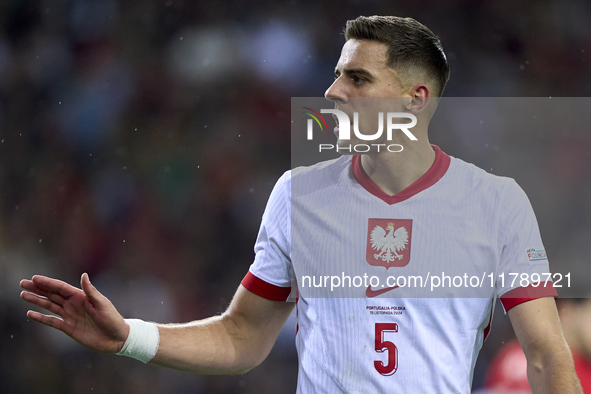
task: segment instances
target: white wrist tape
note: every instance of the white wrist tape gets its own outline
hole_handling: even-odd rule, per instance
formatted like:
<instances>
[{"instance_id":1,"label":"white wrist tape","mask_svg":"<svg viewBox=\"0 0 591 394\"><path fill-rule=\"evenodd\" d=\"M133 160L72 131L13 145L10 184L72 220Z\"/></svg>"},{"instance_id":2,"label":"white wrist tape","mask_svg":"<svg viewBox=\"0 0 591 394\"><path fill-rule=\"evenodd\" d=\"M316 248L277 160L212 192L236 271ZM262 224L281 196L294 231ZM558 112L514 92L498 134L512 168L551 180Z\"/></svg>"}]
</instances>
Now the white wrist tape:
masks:
<instances>
[{"instance_id":1,"label":"white wrist tape","mask_svg":"<svg viewBox=\"0 0 591 394\"><path fill-rule=\"evenodd\" d=\"M121 350L116 354L133 358L146 363L150 361L155 355L158 349L159 343L159 333L158 328L154 323L150 323L137 319L124 319L130 328L129 334Z\"/></svg>"}]
</instances>

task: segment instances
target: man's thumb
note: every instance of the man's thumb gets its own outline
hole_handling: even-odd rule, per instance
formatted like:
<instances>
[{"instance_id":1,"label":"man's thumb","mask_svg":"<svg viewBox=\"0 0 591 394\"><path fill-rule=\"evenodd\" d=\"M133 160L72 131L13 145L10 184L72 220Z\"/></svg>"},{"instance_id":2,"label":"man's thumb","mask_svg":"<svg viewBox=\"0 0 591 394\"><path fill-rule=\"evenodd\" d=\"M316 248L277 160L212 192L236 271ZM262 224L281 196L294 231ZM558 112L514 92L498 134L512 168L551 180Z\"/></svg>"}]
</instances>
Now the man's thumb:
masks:
<instances>
[{"instance_id":1,"label":"man's thumb","mask_svg":"<svg viewBox=\"0 0 591 394\"><path fill-rule=\"evenodd\" d=\"M85 294L91 302L95 307L101 300L101 295L99 291L91 284L88 274L84 273L81 278L81 286Z\"/></svg>"}]
</instances>

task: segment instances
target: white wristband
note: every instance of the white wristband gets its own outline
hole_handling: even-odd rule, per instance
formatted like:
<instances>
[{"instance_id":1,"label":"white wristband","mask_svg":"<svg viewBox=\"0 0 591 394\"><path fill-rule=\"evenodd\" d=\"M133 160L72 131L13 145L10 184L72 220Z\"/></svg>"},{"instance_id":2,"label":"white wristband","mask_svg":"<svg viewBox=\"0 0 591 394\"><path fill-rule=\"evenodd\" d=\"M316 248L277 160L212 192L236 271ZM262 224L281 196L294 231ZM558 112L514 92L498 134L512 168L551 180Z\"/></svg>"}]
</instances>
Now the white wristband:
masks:
<instances>
[{"instance_id":1,"label":"white wristband","mask_svg":"<svg viewBox=\"0 0 591 394\"><path fill-rule=\"evenodd\" d=\"M159 343L159 333L158 328L154 323L150 323L137 319L125 319L125 322L130 326L129 334L121 350L116 354L133 358L146 363L150 361L155 355L158 349Z\"/></svg>"}]
</instances>

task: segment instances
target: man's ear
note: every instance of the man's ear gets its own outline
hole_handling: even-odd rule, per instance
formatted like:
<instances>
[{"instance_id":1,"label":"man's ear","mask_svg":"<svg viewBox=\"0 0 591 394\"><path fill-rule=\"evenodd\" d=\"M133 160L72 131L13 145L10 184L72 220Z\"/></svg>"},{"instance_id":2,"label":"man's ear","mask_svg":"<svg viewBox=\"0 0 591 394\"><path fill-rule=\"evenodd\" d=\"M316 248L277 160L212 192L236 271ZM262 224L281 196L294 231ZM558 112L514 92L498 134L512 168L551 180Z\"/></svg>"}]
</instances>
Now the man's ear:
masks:
<instances>
[{"instance_id":1,"label":"man's ear","mask_svg":"<svg viewBox=\"0 0 591 394\"><path fill-rule=\"evenodd\" d=\"M412 87L409 92L411 99L405 108L411 113L417 113L422 112L429 103L431 96L430 91L427 85L423 84L419 84Z\"/></svg>"}]
</instances>

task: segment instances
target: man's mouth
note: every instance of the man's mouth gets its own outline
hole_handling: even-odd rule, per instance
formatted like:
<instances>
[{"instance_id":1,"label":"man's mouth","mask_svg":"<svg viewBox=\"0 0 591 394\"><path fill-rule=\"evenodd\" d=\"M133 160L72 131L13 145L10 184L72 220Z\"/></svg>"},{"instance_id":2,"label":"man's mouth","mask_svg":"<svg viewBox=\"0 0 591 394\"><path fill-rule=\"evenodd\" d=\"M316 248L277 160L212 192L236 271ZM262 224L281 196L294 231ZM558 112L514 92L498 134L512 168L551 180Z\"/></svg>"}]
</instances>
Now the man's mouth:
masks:
<instances>
[{"instance_id":1,"label":"man's mouth","mask_svg":"<svg viewBox=\"0 0 591 394\"><path fill-rule=\"evenodd\" d=\"M339 124L338 117L334 114L332 114L332 116L334 120L336 125L334 129L334 133L338 136L339 130ZM350 125L350 129L351 131L353 127L353 123L351 120ZM349 118L350 119L351 119L350 115Z\"/></svg>"}]
</instances>

